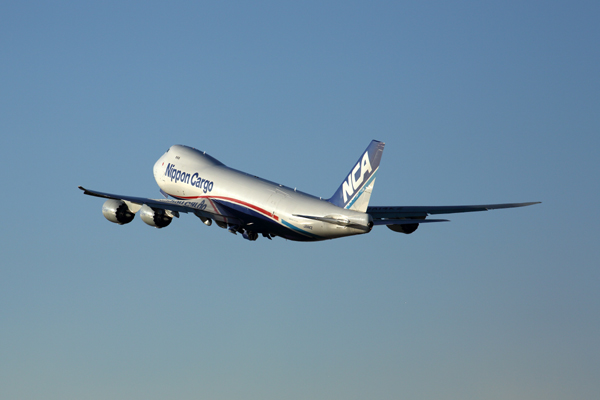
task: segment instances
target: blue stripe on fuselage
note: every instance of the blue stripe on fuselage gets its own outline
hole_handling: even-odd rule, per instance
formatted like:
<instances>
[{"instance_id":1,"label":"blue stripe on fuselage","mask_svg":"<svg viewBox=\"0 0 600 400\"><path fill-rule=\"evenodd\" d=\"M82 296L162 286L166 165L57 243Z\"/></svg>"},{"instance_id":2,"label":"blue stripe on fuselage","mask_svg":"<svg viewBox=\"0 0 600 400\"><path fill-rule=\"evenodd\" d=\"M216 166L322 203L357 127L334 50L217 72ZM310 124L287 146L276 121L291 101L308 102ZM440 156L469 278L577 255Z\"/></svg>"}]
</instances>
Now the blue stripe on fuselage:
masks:
<instances>
[{"instance_id":1,"label":"blue stripe on fuselage","mask_svg":"<svg viewBox=\"0 0 600 400\"><path fill-rule=\"evenodd\" d=\"M299 233L303 235L311 238L321 240L325 238L310 233L305 231L301 229L282 219L281 218L281 223L287 227L295 232Z\"/></svg>"},{"instance_id":2,"label":"blue stripe on fuselage","mask_svg":"<svg viewBox=\"0 0 600 400\"><path fill-rule=\"evenodd\" d=\"M224 217L232 217L248 221L248 216L252 221L261 225L263 229L258 229L259 232L270 232L291 240L309 241L314 240L324 240L325 238L303 230L280 218L281 224L276 223L272 218L245 206L232 201L211 199L215 206L221 207L221 210L219 210ZM185 198L181 198L177 196L171 195L172 197L185 200ZM285 231L289 232L289 235L285 233Z\"/></svg>"}]
</instances>

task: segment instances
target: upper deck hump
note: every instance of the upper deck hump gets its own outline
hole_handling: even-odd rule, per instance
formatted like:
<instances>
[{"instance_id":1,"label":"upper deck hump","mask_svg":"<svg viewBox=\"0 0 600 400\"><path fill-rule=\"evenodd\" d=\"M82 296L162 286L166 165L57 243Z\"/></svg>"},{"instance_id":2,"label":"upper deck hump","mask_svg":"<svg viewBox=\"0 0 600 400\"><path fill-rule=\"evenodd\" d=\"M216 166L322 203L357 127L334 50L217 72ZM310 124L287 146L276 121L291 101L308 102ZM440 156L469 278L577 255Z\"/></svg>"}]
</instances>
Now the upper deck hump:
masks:
<instances>
[{"instance_id":1,"label":"upper deck hump","mask_svg":"<svg viewBox=\"0 0 600 400\"><path fill-rule=\"evenodd\" d=\"M185 162L193 161L193 162L202 164L204 166L223 166L224 164L218 160L202 151L189 146L181 145L174 145L169 148L168 153L172 153L176 157L180 157L181 160Z\"/></svg>"}]
</instances>

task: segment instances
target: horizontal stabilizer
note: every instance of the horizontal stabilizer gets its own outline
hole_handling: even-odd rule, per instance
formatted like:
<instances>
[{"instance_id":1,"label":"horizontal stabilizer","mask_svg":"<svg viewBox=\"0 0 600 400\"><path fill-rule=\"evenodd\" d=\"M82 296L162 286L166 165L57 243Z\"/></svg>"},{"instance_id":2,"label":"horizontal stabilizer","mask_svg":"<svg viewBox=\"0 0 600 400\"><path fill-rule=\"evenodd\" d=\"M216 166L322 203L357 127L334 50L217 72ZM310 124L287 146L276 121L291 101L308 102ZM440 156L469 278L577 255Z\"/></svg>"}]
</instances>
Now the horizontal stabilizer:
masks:
<instances>
[{"instance_id":1,"label":"horizontal stabilizer","mask_svg":"<svg viewBox=\"0 0 600 400\"><path fill-rule=\"evenodd\" d=\"M357 223L346 218L319 217L315 216L301 215L294 214L294 216L304 218L315 220L328 223L345 227L358 229L368 231L370 231L372 224L370 227L368 220L366 220L366 225L364 224Z\"/></svg>"},{"instance_id":2,"label":"horizontal stabilizer","mask_svg":"<svg viewBox=\"0 0 600 400\"><path fill-rule=\"evenodd\" d=\"M449 220L443 219L384 219L382 220L374 220L373 223L375 226L382 225L408 225L424 223L439 222L449 222Z\"/></svg>"}]
</instances>

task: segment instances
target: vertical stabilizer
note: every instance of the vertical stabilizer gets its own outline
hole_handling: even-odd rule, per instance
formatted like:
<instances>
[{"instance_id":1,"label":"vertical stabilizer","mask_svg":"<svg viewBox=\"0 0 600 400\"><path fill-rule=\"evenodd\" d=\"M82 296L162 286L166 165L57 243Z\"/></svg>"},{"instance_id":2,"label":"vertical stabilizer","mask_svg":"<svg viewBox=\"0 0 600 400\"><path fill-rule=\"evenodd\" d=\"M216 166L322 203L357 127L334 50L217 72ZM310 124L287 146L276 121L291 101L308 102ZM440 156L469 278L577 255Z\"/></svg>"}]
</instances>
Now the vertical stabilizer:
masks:
<instances>
[{"instance_id":1,"label":"vertical stabilizer","mask_svg":"<svg viewBox=\"0 0 600 400\"><path fill-rule=\"evenodd\" d=\"M380 162L385 143L373 140L354 166L335 193L328 201L337 206L343 208L362 212L366 212L373 188L376 175Z\"/></svg>"}]
</instances>

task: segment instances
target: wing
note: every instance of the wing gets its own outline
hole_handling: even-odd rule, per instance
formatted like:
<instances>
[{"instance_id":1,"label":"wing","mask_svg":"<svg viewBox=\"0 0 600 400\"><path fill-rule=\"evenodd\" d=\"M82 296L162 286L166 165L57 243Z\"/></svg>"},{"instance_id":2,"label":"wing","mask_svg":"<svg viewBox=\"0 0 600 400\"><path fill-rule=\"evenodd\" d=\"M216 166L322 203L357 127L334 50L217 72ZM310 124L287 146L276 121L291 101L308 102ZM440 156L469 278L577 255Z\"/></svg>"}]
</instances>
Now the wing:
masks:
<instances>
[{"instance_id":1,"label":"wing","mask_svg":"<svg viewBox=\"0 0 600 400\"><path fill-rule=\"evenodd\" d=\"M382 221L375 225L381 225L398 224L392 220L403 220L407 219L424 220L428 215L445 214L460 213L510 208L522 207L541 203L539 202L527 202L525 203L509 203L499 204L477 205L443 206L398 206L384 207L380 206L368 207L367 213L371 215L375 221Z\"/></svg>"},{"instance_id":2,"label":"wing","mask_svg":"<svg viewBox=\"0 0 600 400\"><path fill-rule=\"evenodd\" d=\"M192 213L199 217L207 218L211 218L217 221L232 224L240 224L239 220L225 211L218 208L211 202L207 199L203 201L196 201L165 199L153 199L130 196L126 196L107 193L86 189L80 186L78 187L87 195L109 199L121 200L141 206L146 205L152 208L167 210L172 211L176 217L178 213Z\"/></svg>"},{"instance_id":3,"label":"wing","mask_svg":"<svg viewBox=\"0 0 600 400\"><path fill-rule=\"evenodd\" d=\"M294 214L294 216L310 219L316 220L350 228L361 229L369 232L372 226L353 223L347 220L343 220L334 218L303 215ZM427 220L423 219L381 219L375 220L374 218L373 222L373 226L382 225L410 225L418 223L445 222L449 220L441 219L431 219Z\"/></svg>"}]
</instances>

